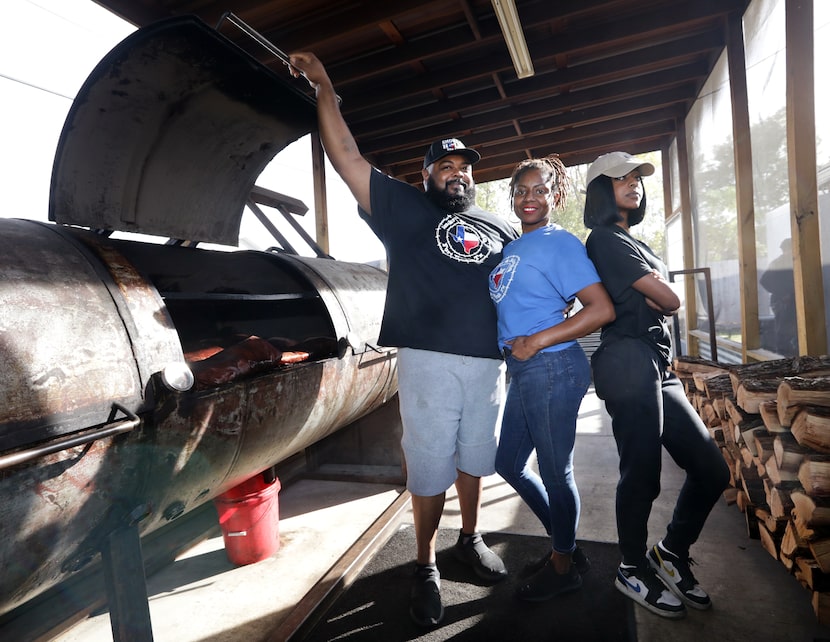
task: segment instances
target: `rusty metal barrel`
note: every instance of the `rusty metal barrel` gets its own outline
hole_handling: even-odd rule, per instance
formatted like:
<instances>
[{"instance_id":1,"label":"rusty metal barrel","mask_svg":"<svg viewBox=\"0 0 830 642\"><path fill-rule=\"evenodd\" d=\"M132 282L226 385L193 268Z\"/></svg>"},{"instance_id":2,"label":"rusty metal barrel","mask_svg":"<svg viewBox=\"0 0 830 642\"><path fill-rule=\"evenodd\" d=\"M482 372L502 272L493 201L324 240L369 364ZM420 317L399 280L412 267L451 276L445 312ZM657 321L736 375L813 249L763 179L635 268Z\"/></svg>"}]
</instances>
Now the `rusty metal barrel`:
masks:
<instances>
[{"instance_id":1,"label":"rusty metal barrel","mask_svg":"<svg viewBox=\"0 0 830 642\"><path fill-rule=\"evenodd\" d=\"M394 352L376 347L386 281L385 273L371 266L261 252L225 252L108 239L84 230L16 219L0 219L0 235L7 249L0 256L0 494L0 514L4 535L0 551L0 614L9 610L87 565L99 551L101 539L127 521L136 521L143 536L248 478L289 457L385 403L396 391ZM268 359L246 356L256 367L240 370L236 346L252 344L252 336L268 347ZM169 373L197 373L183 384ZM235 361L222 360L223 352L234 355Z\"/></svg>"}]
</instances>

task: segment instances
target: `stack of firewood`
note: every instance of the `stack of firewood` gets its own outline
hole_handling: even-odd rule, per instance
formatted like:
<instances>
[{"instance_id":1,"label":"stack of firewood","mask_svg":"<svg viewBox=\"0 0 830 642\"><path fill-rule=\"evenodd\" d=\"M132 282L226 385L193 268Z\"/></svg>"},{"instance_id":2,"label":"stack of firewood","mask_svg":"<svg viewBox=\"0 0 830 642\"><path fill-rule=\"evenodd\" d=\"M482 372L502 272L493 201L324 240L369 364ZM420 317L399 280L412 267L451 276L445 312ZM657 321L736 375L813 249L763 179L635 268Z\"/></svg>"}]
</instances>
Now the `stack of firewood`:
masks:
<instances>
[{"instance_id":1,"label":"stack of firewood","mask_svg":"<svg viewBox=\"0 0 830 642\"><path fill-rule=\"evenodd\" d=\"M748 536L759 539L764 548L779 561L811 592L814 611L821 624L830 624L830 357L801 357L730 366L695 357L677 357L672 368L684 383L688 397L718 443L731 471L731 487L725 494L727 501L736 504L745 516Z\"/></svg>"}]
</instances>

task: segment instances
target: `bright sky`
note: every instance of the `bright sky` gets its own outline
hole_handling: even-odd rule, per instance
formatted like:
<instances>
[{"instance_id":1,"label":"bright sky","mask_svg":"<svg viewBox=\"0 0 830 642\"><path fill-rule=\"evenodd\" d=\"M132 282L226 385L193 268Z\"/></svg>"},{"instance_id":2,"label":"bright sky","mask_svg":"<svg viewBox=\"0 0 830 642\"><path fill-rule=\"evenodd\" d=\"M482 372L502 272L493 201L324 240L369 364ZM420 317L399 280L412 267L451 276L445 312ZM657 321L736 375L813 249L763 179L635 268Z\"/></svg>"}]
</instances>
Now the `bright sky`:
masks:
<instances>
[{"instance_id":1,"label":"bright sky","mask_svg":"<svg viewBox=\"0 0 830 642\"><path fill-rule=\"evenodd\" d=\"M0 100L3 106L3 117L0 121L0 216L48 221L48 199L54 154L63 124L74 97L93 67L135 28L90 0L2 0L4 18L0 23ZM384 257L383 247L356 213L355 201L331 166L327 164L330 253L337 259L359 262L380 260ZM307 136L283 150L262 173L257 184L268 189L300 199L311 211L299 220L314 238L314 209L312 167L309 141ZM268 241L258 221L249 226L243 218L241 245L252 245L261 249L277 243ZM265 212L279 218L275 223L301 254L313 255L285 224L280 225L281 215L266 208Z\"/></svg>"}]
</instances>

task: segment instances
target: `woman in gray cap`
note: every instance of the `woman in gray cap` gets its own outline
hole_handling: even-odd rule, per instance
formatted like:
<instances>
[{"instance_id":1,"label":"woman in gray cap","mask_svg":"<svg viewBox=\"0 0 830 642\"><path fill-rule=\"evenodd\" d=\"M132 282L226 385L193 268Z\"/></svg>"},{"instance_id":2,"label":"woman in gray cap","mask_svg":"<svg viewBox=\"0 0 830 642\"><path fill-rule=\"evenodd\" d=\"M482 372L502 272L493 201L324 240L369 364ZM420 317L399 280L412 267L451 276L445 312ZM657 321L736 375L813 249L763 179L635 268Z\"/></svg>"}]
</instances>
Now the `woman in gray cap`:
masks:
<instances>
[{"instance_id":1,"label":"woman in gray cap","mask_svg":"<svg viewBox=\"0 0 830 642\"><path fill-rule=\"evenodd\" d=\"M698 538L707 517L729 481L729 471L716 443L688 400L680 380L670 371L671 341L667 320L681 305L678 298L666 281L667 267L647 245L630 235L629 229L643 220L647 202L641 178L655 173L653 165L624 152L613 152L599 156L588 169L584 224L592 230L586 242L587 251L613 301L616 314L615 320L603 328L600 346L591 359L595 388L609 412L620 458L616 503L617 528L622 559L615 581L617 589L655 614L670 618L684 617L686 606L707 610L712 602L691 571L690 547ZM661 453L663 446L687 475L664 538L648 549L648 520L652 505L660 491Z\"/></svg>"}]
</instances>

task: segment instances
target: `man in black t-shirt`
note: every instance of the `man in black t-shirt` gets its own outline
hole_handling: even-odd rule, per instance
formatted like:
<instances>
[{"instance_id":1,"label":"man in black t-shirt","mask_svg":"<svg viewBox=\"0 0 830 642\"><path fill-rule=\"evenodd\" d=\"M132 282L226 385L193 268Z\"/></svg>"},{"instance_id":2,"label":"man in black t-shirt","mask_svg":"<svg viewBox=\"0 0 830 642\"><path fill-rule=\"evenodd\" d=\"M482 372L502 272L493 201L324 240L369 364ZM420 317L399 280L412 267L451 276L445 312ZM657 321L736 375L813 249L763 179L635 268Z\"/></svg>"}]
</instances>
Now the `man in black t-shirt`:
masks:
<instances>
[{"instance_id":1,"label":"man in black t-shirt","mask_svg":"<svg viewBox=\"0 0 830 642\"><path fill-rule=\"evenodd\" d=\"M486 546L477 530L482 477L494 473L497 423L504 394L504 368L498 349L495 310L489 298L488 274L500 261L503 245L517 237L516 231L502 219L476 207L472 167L481 157L454 137L434 142L427 150L422 167L425 192L378 172L363 158L339 110L339 100L324 67L312 53L298 53L291 56L292 75L304 75L316 90L320 136L330 161L358 202L360 214L383 243L387 252L389 279L379 343L398 348L397 362L407 487L411 493L417 552L409 612L414 621L423 626L436 626L444 617L434 545L448 487L456 484L463 523L453 554L471 567L481 579L494 582L507 576L502 560Z\"/></svg>"}]
</instances>

